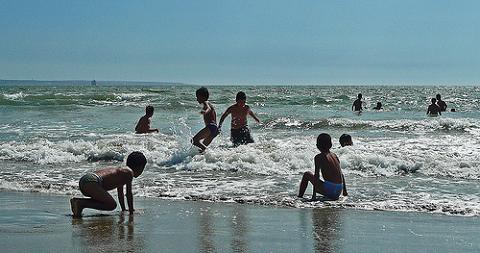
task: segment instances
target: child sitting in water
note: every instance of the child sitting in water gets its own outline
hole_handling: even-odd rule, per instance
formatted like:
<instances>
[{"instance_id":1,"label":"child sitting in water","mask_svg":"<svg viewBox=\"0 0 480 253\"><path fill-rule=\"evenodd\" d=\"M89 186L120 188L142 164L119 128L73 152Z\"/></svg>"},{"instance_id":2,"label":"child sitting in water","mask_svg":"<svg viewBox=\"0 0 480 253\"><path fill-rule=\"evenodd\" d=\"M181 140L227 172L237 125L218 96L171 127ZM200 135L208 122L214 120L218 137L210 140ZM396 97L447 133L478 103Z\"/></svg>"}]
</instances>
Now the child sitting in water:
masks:
<instances>
[{"instance_id":1,"label":"child sitting in water","mask_svg":"<svg viewBox=\"0 0 480 253\"><path fill-rule=\"evenodd\" d=\"M348 134L342 134L339 139L339 142L342 148L343 147L348 146L352 146L353 144L352 137Z\"/></svg>"},{"instance_id":2,"label":"child sitting in water","mask_svg":"<svg viewBox=\"0 0 480 253\"><path fill-rule=\"evenodd\" d=\"M132 180L142 174L147 161L144 155L140 152L132 152L128 157L126 163L127 167L121 168L107 168L98 170L93 173L88 173L81 178L79 182L79 187L82 194L91 198L73 198L70 200L72 212L74 217L80 217L84 208L88 208L100 210L113 210L116 208L117 204L112 196L107 191L117 188L118 198L122 211L126 211L124 201L123 185L126 185L126 194L127 202L130 214L134 213L132 189Z\"/></svg>"},{"instance_id":3,"label":"child sitting in water","mask_svg":"<svg viewBox=\"0 0 480 253\"><path fill-rule=\"evenodd\" d=\"M308 182L311 182L313 186L313 191L312 200L316 200L316 193L320 193L330 199L337 200L343 192L344 197L348 195L344 177L340 167L340 163L338 158L334 153L330 152L330 148L332 147L331 136L325 133L321 133L317 139L317 147L320 151L320 154L317 154L314 159L315 167L315 175L310 171L304 172L300 185L298 197L302 198L308 185ZM320 180L320 170L325 181Z\"/></svg>"},{"instance_id":4,"label":"child sitting in water","mask_svg":"<svg viewBox=\"0 0 480 253\"><path fill-rule=\"evenodd\" d=\"M242 144L246 144L255 142L250 135L250 131L247 124L247 116L249 115L255 119L259 124L260 121L246 103L246 94L241 91L236 94L236 103L228 108L223 114L220 119L219 125L219 129L221 128L222 124L226 117L230 114L232 115L231 126L231 140L235 146Z\"/></svg>"},{"instance_id":5,"label":"child sitting in water","mask_svg":"<svg viewBox=\"0 0 480 253\"><path fill-rule=\"evenodd\" d=\"M375 110L382 110L383 109L382 104L381 102L377 102L376 107L372 108Z\"/></svg>"},{"instance_id":6,"label":"child sitting in water","mask_svg":"<svg viewBox=\"0 0 480 253\"><path fill-rule=\"evenodd\" d=\"M157 129L150 129L151 119L150 119L153 115L154 111L154 107L149 105L146 108L146 114L140 118L135 128L135 130L137 134L141 134L155 132L159 132L159 130Z\"/></svg>"},{"instance_id":7,"label":"child sitting in water","mask_svg":"<svg viewBox=\"0 0 480 253\"><path fill-rule=\"evenodd\" d=\"M436 116L441 115L441 108L436 104L436 100L435 98L431 98L431 106L430 104L427 110L427 115L432 116Z\"/></svg>"},{"instance_id":8,"label":"child sitting in water","mask_svg":"<svg viewBox=\"0 0 480 253\"><path fill-rule=\"evenodd\" d=\"M203 116L204 124L205 122L205 127L198 132L192 139L192 143L199 148L202 153L212 141L219 133L216 121L216 113L214 108L208 100L209 98L209 93L207 88L201 86L196 92L197 102L203 106L202 111L200 112Z\"/></svg>"}]
</instances>

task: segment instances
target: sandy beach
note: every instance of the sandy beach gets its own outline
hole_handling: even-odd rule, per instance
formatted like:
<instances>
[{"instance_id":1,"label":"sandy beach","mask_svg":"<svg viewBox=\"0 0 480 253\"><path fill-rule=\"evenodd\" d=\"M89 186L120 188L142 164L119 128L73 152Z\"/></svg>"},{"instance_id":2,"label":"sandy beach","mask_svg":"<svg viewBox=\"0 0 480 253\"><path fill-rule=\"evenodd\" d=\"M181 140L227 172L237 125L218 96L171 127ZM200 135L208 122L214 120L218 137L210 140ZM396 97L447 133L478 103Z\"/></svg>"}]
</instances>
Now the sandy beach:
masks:
<instances>
[{"instance_id":1,"label":"sandy beach","mask_svg":"<svg viewBox=\"0 0 480 253\"><path fill-rule=\"evenodd\" d=\"M0 243L3 252L77 252L480 252L480 243L477 238L480 221L477 217L457 217L442 215L416 213L371 211L327 208L307 209L266 207L253 205L231 204L194 201L178 201L144 198L136 198L136 208L140 211L132 216L118 212L100 212L87 210L82 219L72 219L69 208L68 196L1 191L0 200L3 204L0 209Z\"/></svg>"}]
</instances>

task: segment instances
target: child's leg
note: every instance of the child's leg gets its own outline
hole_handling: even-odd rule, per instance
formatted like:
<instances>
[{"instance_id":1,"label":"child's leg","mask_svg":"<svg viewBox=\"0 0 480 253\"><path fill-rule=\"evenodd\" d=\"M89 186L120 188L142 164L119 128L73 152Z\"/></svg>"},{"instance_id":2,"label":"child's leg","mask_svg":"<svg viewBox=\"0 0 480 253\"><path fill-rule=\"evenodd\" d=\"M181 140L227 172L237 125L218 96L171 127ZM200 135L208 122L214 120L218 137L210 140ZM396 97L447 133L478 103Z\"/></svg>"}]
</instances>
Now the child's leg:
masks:
<instances>
[{"instance_id":1,"label":"child's leg","mask_svg":"<svg viewBox=\"0 0 480 253\"><path fill-rule=\"evenodd\" d=\"M97 183L86 183L82 191L87 195L92 198L71 198L71 206L74 217L78 217L82 215L81 214L84 208L88 208L100 210L114 210L117 205L115 201L111 195Z\"/></svg>"},{"instance_id":2,"label":"child's leg","mask_svg":"<svg viewBox=\"0 0 480 253\"><path fill-rule=\"evenodd\" d=\"M310 171L308 171L303 174L303 176L300 185L298 197L303 197L304 194L308 185L308 181L312 183L312 185L316 186L316 192L320 193L320 194L324 195L323 184L324 183L320 180L315 179L315 175Z\"/></svg>"},{"instance_id":3,"label":"child's leg","mask_svg":"<svg viewBox=\"0 0 480 253\"><path fill-rule=\"evenodd\" d=\"M210 134L203 140L203 144L206 146L208 146L212 141L215 137L211 137L213 136Z\"/></svg>"},{"instance_id":4,"label":"child's leg","mask_svg":"<svg viewBox=\"0 0 480 253\"><path fill-rule=\"evenodd\" d=\"M206 149L207 148L204 144L200 142L200 140L205 139L210 136L210 130L206 127L205 127L196 134L192 139L192 144L200 148L202 151ZM207 146L209 144L208 142ZM205 143L205 140L204 141ZM210 141L211 143L211 140Z\"/></svg>"}]
</instances>

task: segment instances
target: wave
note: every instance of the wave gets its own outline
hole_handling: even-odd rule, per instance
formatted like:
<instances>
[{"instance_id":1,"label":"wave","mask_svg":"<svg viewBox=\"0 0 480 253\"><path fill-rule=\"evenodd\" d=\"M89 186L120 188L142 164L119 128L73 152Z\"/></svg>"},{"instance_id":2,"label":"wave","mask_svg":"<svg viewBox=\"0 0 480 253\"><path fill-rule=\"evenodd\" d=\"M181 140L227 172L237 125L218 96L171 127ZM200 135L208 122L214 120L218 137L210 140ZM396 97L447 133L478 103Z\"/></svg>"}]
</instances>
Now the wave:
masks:
<instances>
[{"instance_id":1,"label":"wave","mask_svg":"<svg viewBox=\"0 0 480 253\"><path fill-rule=\"evenodd\" d=\"M185 136L190 134L181 129L176 129L180 134L135 135L130 134L86 136L76 140L53 141L41 138L24 141L11 141L0 144L0 160L38 164L55 164L86 163L102 161L122 162L128 153L135 150L140 150L148 157L150 166L160 170L171 169L178 171L222 171L227 172L236 171L257 177L273 174L289 176L313 169L313 158L318 151L314 146L315 138L310 136L294 136L284 137L258 132L255 136L257 143L232 148L228 136L219 136L205 154L200 155ZM432 144L432 139L427 137L386 139L354 138L354 146L332 149L340 158L345 173L365 177L392 177L416 174L430 176L476 180L480 179L480 162L476 154L480 153L477 140L466 137L446 136Z\"/></svg>"},{"instance_id":2,"label":"wave","mask_svg":"<svg viewBox=\"0 0 480 253\"><path fill-rule=\"evenodd\" d=\"M17 93L11 94L4 94L0 99L0 105L33 106L63 105L93 105L116 104L124 104L127 102L137 102L142 103L147 96L146 94L138 93L116 93L102 94L92 93L88 94L78 93L55 93L33 94L28 94L21 92Z\"/></svg>"},{"instance_id":3,"label":"wave","mask_svg":"<svg viewBox=\"0 0 480 253\"><path fill-rule=\"evenodd\" d=\"M38 139L21 142L14 141L0 144L0 159L5 164L0 179L0 189L70 194L78 194L78 179L86 172L102 166L123 165L125 156L133 150L143 151L149 161L143 175L135 181L135 195L148 197L232 202L304 208L323 206L378 210L429 212L455 215L480 216L480 207L471 203L480 203L475 191L477 182L480 178L480 162L478 158L479 149L477 140L453 137L446 137L436 146L432 146L431 139L425 137L389 139L354 138L354 146L338 148L336 144L332 150L339 157L351 196L343 202L306 202L294 197L303 171L313 170L313 157L318 152L313 144L316 138L307 136L280 137L267 133L255 133L256 143L235 148L231 147L227 136L220 135L205 154L200 155L191 145L183 133L140 135L129 134L121 135L90 134L82 139L57 141Z\"/></svg>"},{"instance_id":4,"label":"wave","mask_svg":"<svg viewBox=\"0 0 480 253\"><path fill-rule=\"evenodd\" d=\"M401 119L397 120L357 120L345 118L327 118L313 121L296 119L286 117L276 118L277 119L268 120L263 123L262 127L269 130L274 129L297 129L308 130L312 129L339 128L346 129L346 131L359 130L369 130L367 129L377 130L400 131L413 133L417 132L422 134L426 132L452 132L477 134L480 127L480 120L469 118L461 118L457 119L451 118L426 119L420 120Z\"/></svg>"}]
</instances>

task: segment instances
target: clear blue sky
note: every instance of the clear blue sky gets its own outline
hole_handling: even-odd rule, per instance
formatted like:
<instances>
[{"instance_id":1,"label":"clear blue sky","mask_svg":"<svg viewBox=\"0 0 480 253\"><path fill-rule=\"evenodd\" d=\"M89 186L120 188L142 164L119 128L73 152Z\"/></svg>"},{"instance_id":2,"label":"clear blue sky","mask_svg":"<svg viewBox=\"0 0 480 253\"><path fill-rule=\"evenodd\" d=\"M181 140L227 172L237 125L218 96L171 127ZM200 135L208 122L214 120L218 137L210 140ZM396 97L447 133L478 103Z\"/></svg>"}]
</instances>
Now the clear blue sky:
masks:
<instances>
[{"instance_id":1,"label":"clear blue sky","mask_svg":"<svg viewBox=\"0 0 480 253\"><path fill-rule=\"evenodd\" d=\"M0 79L73 80L115 80L170 81L203 84L478 84L480 80L480 1L409 0L321 1L246 0L136 1L118 0L114 1L66 0L0 0Z\"/></svg>"}]
</instances>

